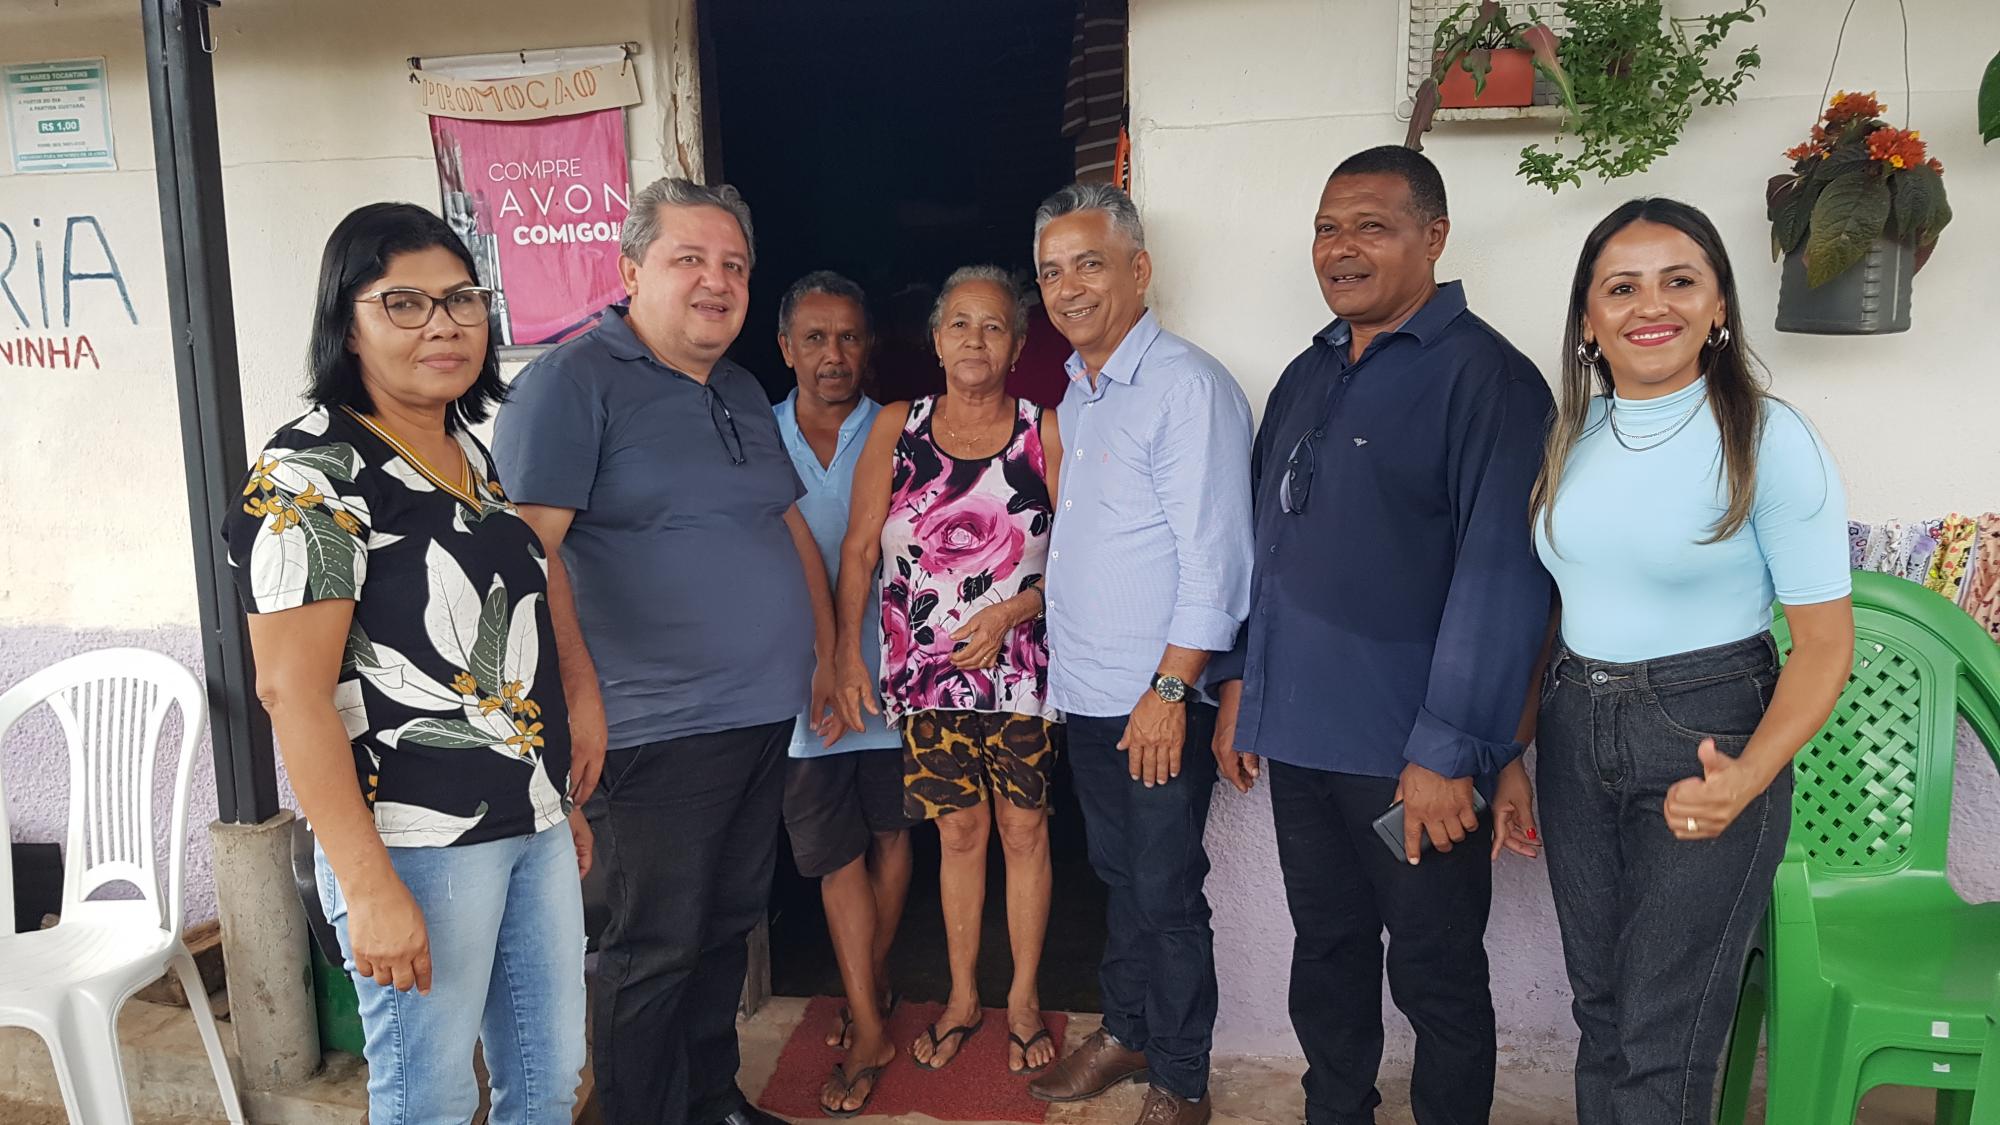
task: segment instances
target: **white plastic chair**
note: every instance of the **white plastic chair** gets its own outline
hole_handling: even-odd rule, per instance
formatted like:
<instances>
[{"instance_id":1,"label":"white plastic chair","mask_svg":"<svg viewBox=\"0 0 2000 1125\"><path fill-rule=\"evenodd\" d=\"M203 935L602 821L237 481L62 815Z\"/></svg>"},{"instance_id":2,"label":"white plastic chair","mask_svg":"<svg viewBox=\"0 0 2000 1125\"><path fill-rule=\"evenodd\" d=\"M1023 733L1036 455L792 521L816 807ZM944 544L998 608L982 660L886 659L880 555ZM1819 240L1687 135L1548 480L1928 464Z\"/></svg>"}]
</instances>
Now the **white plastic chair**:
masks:
<instances>
[{"instance_id":1,"label":"white plastic chair","mask_svg":"<svg viewBox=\"0 0 2000 1125\"><path fill-rule=\"evenodd\" d=\"M67 738L70 762L70 809L60 924L48 930L11 934L11 921L0 926L0 1026L28 1027L50 1048L70 1121L79 1125L128 1125L132 1122L117 1038L117 1014L130 995L172 969L184 987L231 1123L245 1121L196 963L181 939L183 876L188 797L196 744L206 725L203 688L185 668L158 652L126 648L85 653L39 671L0 696L0 741L21 716L46 702ZM164 886L154 857L153 784L158 766L174 765L170 869ZM178 753L172 763L160 763L159 744L168 706L177 703L182 717ZM141 899L85 901L97 889L122 882L137 887ZM0 906L12 916L11 856L0 852ZM0 841L9 837L4 800L0 801Z\"/></svg>"}]
</instances>

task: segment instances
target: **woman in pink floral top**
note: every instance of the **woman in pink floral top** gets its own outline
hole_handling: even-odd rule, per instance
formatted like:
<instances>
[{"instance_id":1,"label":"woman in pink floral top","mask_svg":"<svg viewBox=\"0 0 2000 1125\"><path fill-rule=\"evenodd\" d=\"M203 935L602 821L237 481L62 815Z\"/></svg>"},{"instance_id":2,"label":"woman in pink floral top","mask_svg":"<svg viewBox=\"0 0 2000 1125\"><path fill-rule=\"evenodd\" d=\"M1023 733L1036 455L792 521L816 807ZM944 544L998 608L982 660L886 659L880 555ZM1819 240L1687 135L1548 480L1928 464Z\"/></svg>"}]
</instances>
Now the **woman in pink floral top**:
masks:
<instances>
[{"instance_id":1,"label":"woman in pink floral top","mask_svg":"<svg viewBox=\"0 0 2000 1125\"><path fill-rule=\"evenodd\" d=\"M933 340L946 375L946 393L882 409L856 468L849 530L843 546L836 598L840 618L839 699L844 721L860 730L862 710L887 713L903 730L907 811L936 820L941 839L941 889L953 985L944 1014L911 1048L918 1065L932 1070L948 1064L983 1021L974 976L985 889L986 849L997 819L1006 863L1014 980L1008 996L1009 1066L1018 1073L1037 1073L1055 1059L1055 1046L1042 1022L1036 978L1049 909L1048 790L1055 755L1049 738L1057 713L1046 700L1047 650L1041 591L1061 450L1054 412L1006 395L1005 381L1025 338L1026 313L1005 273L993 267L967 267L948 279L932 316ZM879 703L858 647L869 582L881 575L882 653ZM852 1075L879 1060L851 1060Z\"/></svg>"}]
</instances>

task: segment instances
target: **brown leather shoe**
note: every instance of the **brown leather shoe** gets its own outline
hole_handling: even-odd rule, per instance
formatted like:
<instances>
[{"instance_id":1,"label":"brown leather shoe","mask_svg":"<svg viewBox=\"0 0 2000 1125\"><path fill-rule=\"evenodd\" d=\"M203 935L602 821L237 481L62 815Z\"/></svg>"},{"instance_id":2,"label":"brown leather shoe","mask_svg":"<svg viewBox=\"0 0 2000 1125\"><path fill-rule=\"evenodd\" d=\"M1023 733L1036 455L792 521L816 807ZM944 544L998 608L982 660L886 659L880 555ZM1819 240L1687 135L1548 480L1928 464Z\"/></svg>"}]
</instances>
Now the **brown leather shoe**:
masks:
<instances>
[{"instance_id":1,"label":"brown leather shoe","mask_svg":"<svg viewBox=\"0 0 2000 1125\"><path fill-rule=\"evenodd\" d=\"M1190 1102L1158 1086L1149 1086L1136 1125L1209 1125L1212 1113L1210 1100L1206 1095L1198 1101Z\"/></svg>"},{"instance_id":2,"label":"brown leather shoe","mask_svg":"<svg viewBox=\"0 0 2000 1125\"><path fill-rule=\"evenodd\" d=\"M1145 1081L1150 1077L1145 1056L1120 1044L1106 1031L1101 1028L1089 1036L1077 1049L1061 1059L1048 1071L1028 1084L1029 1093L1037 1099L1052 1102L1073 1102L1093 1098L1121 1081Z\"/></svg>"}]
</instances>

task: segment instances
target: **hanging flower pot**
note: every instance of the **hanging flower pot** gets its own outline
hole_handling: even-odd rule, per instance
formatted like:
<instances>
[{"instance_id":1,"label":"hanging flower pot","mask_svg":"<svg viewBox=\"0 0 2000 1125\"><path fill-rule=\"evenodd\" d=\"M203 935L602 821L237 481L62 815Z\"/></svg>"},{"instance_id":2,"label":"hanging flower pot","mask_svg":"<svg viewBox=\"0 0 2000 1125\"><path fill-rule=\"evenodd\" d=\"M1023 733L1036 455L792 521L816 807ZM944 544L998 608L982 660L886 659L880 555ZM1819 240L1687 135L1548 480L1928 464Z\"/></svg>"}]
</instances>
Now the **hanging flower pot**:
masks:
<instances>
[{"instance_id":1,"label":"hanging flower pot","mask_svg":"<svg viewBox=\"0 0 2000 1125\"><path fill-rule=\"evenodd\" d=\"M1767 191L1768 215L1772 224L1774 257L1784 260L1776 328L1782 331L1834 334L1898 333L1909 328L1911 279L1928 258L1951 215L1942 181L1942 164L1928 157L1919 133L1894 128L1879 118L1884 108L1873 95L1842 92L1835 96L1807 141L1784 154L1795 163L1791 173L1772 178Z\"/></svg>"},{"instance_id":2,"label":"hanging flower pot","mask_svg":"<svg viewBox=\"0 0 2000 1125\"><path fill-rule=\"evenodd\" d=\"M1489 51L1471 51L1458 65L1448 68L1439 82L1440 108L1481 108L1524 107L1532 104L1535 76L1532 51L1519 48L1496 48ZM1483 90L1469 67L1476 64L1475 56L1485 54L1487 69L1483 77Z\"/></svg>"}]
</instances>

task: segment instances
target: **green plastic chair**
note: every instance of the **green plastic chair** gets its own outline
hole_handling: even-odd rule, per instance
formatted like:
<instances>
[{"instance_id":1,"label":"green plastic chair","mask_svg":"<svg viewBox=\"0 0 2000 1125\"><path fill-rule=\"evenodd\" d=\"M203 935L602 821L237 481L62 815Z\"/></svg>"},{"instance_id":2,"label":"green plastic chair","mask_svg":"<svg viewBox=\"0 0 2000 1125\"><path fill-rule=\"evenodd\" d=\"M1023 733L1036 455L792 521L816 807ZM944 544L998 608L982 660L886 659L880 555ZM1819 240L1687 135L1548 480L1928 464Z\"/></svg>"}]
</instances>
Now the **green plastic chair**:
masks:
<instances>
[{"instance_id":1,"label":"green plastic chair","mask_svg":"<svg viewBox=\"0 0 2000 1125\"><path fill-rule=\"evenodd\" d=\"M1993 1065L1982 1066L1974 1098L1970 1125L2000 1125L2000 1060ZM1996 978L1993 998L1987 1014L1987 1034L1989 1043L2000 1045L2000 978Z\"/></svg>"},{"instance_id":2,"label":"green plastic chair","mask_svg":"<svg viewBox=\"0 0 2000 1125\"><path fill-rule=\"evenodd\" d=\"M1719 1122L1742 1125L1761 1025L1767 1026L1767 1121L1773 1125L1852 1125L1861 1095L1880 1084L1936 1088L1938 1123L1968 1125L2000 962L2000 903L1966 904L1945 877L1958 715L1962 715L2000 763L2000 646L1954 605L1919 584L1872 572L1854 574L1856 652L1852 676L1825 727L1796 756L1792 828L1762 930L1745 963L1743 992L1724 1065ZM1781 613L1774 629L1782 651L1789 652L1789 633Z\"/></svg>"}]
</instances>

